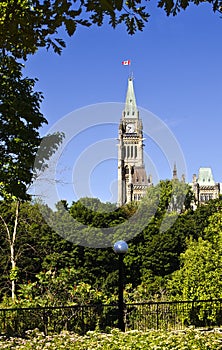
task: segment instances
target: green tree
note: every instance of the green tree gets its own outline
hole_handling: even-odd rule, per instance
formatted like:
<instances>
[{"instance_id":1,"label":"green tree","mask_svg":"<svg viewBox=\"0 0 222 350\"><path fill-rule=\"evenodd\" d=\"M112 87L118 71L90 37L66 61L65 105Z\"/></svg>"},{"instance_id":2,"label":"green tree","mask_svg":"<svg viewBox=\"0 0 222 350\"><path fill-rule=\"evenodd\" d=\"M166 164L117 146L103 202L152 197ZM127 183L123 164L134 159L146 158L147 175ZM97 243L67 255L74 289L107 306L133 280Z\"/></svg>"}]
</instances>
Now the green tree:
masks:
<instances>
[{"instance_id":1,"label":"green tree","mask_svg":"<svg viewBox=\"0 0 222 350\"><path fill-rule=\"evenodd\" d=\"M142 282L149 284L151 280L164 278L179 268L179 255L186 248L185 240L188 232L177 229L180 224L180 220L184 219L187 215L189 206L192 198L188 184L175 180L166 180L159 183L159 184L149 189L141 204L143 208L142 213L150 212L150 219L145 226L142 231L138 231L138 233L129 243L129 250L125 258L129 275L133 278L128 278L134 287Z\"/></svg>"},{"instance_id":2,"label":"green tree","mask_svg":"<svg viewBox=\"0 0 222 350\"><path fill-rule=\"evenodd\" d=\"M31 182L34 174L34 163L37 151L42 139L39 134L39 129L43 124L47 122L40 111L40 105L42 98L41 94L33 91L35 80L22 77L22 65L17 63L12 58L5 56L0 56L0 71L1 79L0 102L0 194L4 198L10 195L20 199L27 199L27 189ZM42 158L37 166L41 167L43 160ZM45 152L45 158L47 157Z\"/></svg>"},{"instance_id":3,"label":"green tree","mask_svg":"<svg viewBox=\"0 0 222 350\"><path fill-rule=\"evenodd\" d=\"M11 287L10 284L10 278L14 277L14 278L17 283L21 283L34 280L34 277L36 273L41 271L41 267L44 256L49 248L50 247L44 246L40 242L48 237L52 237L52 233L50 227L47 226L40 212L37 204L33 204L28 201L19 203L19 216L14 209L18 209L18 201L13 201L11 202L2 200L0 203L0 210L1 214L0 227L1 237L0 244L1 248L0 257L0 288L1 294L6 293L7 295ZM11 253L10 248L13 248L13 255L16 269L12 270L11 267ZM17 223L16 232L14 232L15 218L17 215ZM14 233L15 239L12 246L12 232Z\"/></svg>"},{"instance_id":4,"label":"green tree","mask_svg":"<svg viewBox=\"0 0 222 350\"><path fill-rule=\"evenodd\" d=\"M189 232L192 237L197 240L200 237L205 238L203 239L207 238L206 234L204 233L206 228L208 227L210 218L214 213L219 212L221 211L222 205L222 201L220 198L215 200L211 200L205 205L201 205L194 211L192 210L188 212L186 217L181 228L180 227L181 230Z\"/></svg>"},{"instance_id":5,"label":"green tree","mask_svg":"<svg viewBox=\"0 0 222 350\"><path fill-rule=\"evenodd\" d=\"M181 265L180 269L174 272L168 284L168 290L171 297L175 300L200 300L221 298L222 294L222 270L221 268L222 264L221 243L217 250L215 250L212 243L199 237L198 241L190 240L187 248L185 252L181 254Z\"/></svg>"},{"instance_id":6,"label":"green tree","mask_svg":"<svg viewBox=\"0 0 222 350\"><path fill-rule=\"evenodd\" d=\"M17 278L17 271L15 253L15 246L19 217L19 211L21 202L30 198L28 193L28 189L32 182L33 177L37 176L43 167L47 166L45 162L57 148L63 137L63 135L59 133L47 136L44 140L44 146L41 153L36 156L37 152L43 140L40 136L39 129L46 121L40 110L40 104L42 97L40 93L34 92L34 88L35 80L22 77L22 65L17 63L13 58L0 55L0 59L1 63L0 68L1 81L0 100L0 196L10 203L14 211L14 224L9 223L3 214L0 215L0 219L4 226L9 247L11 260L11 273L10 277L12 284L12 298L15 299L15 282Z\"/></svg>"},{"instance_id":7,"label":"green tree","mask_svg":"<svg viewBox=\"0 0 222 350\"><path fill-rule=\"evenodd\" d=\"M54 271L50 270L41 272L36 275L36 282L23 283L20 287L18 293L19 300L16 302L21 306L58 306L74 304L81 304L105 302L107 298L105 294L100 290L85 282L80 280L80 272L73 267L71 268L63 268L58 271Z\"/></svg>"},{"instance_id":8,"label":"green tree","mask_svg":"<svg viewBox=\"0 0 222 350\"><path fill-rule=\"evenodd\" d=\"M64 41L57 37L57 33L62 26L71 37L79 26L103 25L104 21L108 18L108 24L114 28L119 24L124 23L129 34L133 34L138 30L142 30L149 17L149 2L140 0L131 0L127 1L119 0L114 0L110 1L104 0L83 0L79 1L61 0L48 0L44 1L36 0L22 0L18 1L10 0L0 2L0 11L1 15L0 22L0 47L14 56L18 58L26 58L28 54L34 54L39 47L52 47L58 54L65 45ZM185 10L190 4L198 5L204 3L211 4L214 12L222 12L221 1L213 0L200 0L196 1L192 0L179 1L167 0L159 0L156 7L163 8L167 15L177 15L181 10Z\"/></svg>"},{"instance_id":9,"label":"green tree","mask_svg":"<svg viewBox=\"0 0 222 350\"><path fill-rule=\"evenodd\" d=\"M123 1L115 0L114 1L100 0L73 1L67 0L48 0L44 1L34 0L22 0L18 1L10 0L0 2L0 11L1 15L0 22L0 47L6 52L11 53L14 57L26 59L28 54L34 54L39 47L52 47L56 53L60 53L65 44L63 40L57 37L58 30L63 27L70 37L74 34L78 26L90 26L94 24L100 26L103 24L105 18L108 17L109 23L114 28L121 23L125 23L128 33L133 34L137 29L142 30L145 22L147 21L148 15L145 11L145 7L141 5L141 0L135 0L127 2L123 5Z\"/></svg>"},{"instance_id":10,"label":"green tree","mask_svg":"<svg viewBox=\"0 0 222 350\"><path fill-rule=\"evenodd\" d=\"M218 249L218 245L220 242L222 238L222 203L221 201L215 203L215 212L211 215L209 216L208 221L208 225L205 227L203 235L204 239L209 240L214 245L215 249Z\"/></svg>"},{"instance_id":11,"label":"green tree","mask_svg":"<svg viewBox=\"0 0 222 350\"><path fill-rule=\"evenodd\" d=\"M162 7L168 16L171 15L175 16L176 15L182 10L186 10L187 8L190 4L199 5L203 3L207 3L212 5L212 8L214 12L218 12L221 13L222 11L222 5L220 1L214 0L206 0L208 1L202 0L197 0L199 1L191 0L182 0L178 1L168 0L162 0L158 1L158 7Z\"/></svg>"}]
</instances>

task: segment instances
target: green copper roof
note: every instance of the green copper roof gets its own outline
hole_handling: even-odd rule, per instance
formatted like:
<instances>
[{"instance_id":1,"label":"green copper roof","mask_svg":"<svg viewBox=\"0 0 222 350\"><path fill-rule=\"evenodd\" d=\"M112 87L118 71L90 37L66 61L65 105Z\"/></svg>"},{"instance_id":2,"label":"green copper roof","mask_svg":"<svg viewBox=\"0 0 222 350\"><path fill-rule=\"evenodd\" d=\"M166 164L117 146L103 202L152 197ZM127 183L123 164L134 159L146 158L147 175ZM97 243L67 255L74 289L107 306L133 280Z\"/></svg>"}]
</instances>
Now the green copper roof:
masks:
<instances>
[{"instance_id":1,"label":"green copper roof","mask_svg":"<svg viewBox=\"0 0 222 350\"><path fill-rule=\"evenodd\" d=\"M197 182L201 185L215 185L215 181L214 181L212 172L211 168L201 168L200 167L198 176L198 180Z\"/></svg>"},{"instance_id":2,"label":"green copper roof","mask_svg":"<svg viewBox=\"0 0 222 350\"><path fill-rule=\"evenodd\" d=\"M134 91L133 80L134 79L130 78L128 80L128 87L126 96L125 109L125 117L128 118L137 118L137 111L136 100Z\"/></svg>"}]
</instances>

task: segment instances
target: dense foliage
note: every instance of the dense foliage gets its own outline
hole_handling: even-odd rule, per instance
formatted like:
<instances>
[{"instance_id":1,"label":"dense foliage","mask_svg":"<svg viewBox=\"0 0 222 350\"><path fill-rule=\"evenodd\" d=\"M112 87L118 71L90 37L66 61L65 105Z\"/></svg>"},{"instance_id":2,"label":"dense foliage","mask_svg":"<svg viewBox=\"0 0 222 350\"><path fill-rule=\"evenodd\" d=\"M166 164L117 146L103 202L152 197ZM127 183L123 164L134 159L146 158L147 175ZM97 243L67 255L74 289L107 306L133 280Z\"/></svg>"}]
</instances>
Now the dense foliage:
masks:
<instances>
[{"instance_id":1,"label":"dense foliage","mask_svg":"<svg viewBox=\"0 0 222 350\"><path fill-rule=\"evenodd\" d=\"M168 283L169 293L172 298L178 300L213 299L218 299L222 297L222 287L221 282L222 278L221 274L222 256L222 226L221 222L222 218L221 211L221 202L214 202L214 213L208 212L209 215L207 219L208 225L203 229L202 234L197 239L191 238L187 241L187 247L185 252L181 254L180 259L181 262L180 269L173 273Z\"/></svg>"},{"instance_id":2,"label":"dense foliage","mask_svg":"<svg viewBox=\"0 0 222 350\"><path fill-rule=\"evenodd\" d=\"M61 29L65 30L71 37L79 26L103 25L107 19L110 26L114 28L118 25L124 24L129 34L133 34L138 30L142 30L149 17L148 1L136 0L129 1L85 0L80 1L60 0L18 0L0 1L0 73L1 79L0 102L0 294L1 306L33 306L110 303L117 300L118 270L118 258L111 247L96 249L81 245L82 226L86 235L91 234L90 241L104 240L103 229L112 227L117 239L122 232L117 228L121 224L126 223L126 236L129 240L129 251L125 258L125 287L124 296L126 302L172 299L170 300L220 298L222 294L221 276L222 254L222 200L212 201L195 211L191 209L192 195L186 184L175 181L162 181L155 187L150 189L140 205L134 203L117 209L110 203L104 204L96 199L83 198L70 206L65 202L57 204L57 213L52 213L48 207L44 209L52 220L56 222L64 233L63 237L55 233L45 221L38 204L29 201L28 189L32 182L33 176L37 176L62 140L63 134L49 135L44 140L43 152L37 152L42 141L39 132L40 127L47 122L40 110L42 94L34 90L35 80L23 76L21 59L26 60L30 54L34 54L40 47L52 48L59 55L65 46ZM0 345L2 349L16 348L25 349L45 348L54 349L106 348L117 349L147 348L172 349L180 347L196 349L221 348L221 336L216 333L210 333L208 338L191 331L185 334L149 333L129 333L125 336L114 330L111 334L88 333L84 338L74 334L65 334L44 338L40 333L28 334L26 339L6 339L0 336ZM185 9L191 4L207 3L212 5L214 12L222 12L222 2L213 0L201 1L186 0L181 1L159 0L157 6L164 9L167 15L176 15L181 9ZM62 206L76 222L74 241L70 239L69 222L65 216L61 219L60 213ZM129 221L138 210L141 220ZM205 317L201 306L198 310L200 319ZM209 313L207 317L216 320L217 316Z\"/></svg>"},{"instance_id":3,"label":"dense foliage","mask_svg":"<svg viewBox=\"0 0 222 350\"><path fill-rule=\"evenodd\" d=\"M150 300L216 298L221 296L220 279L221 249L221 213L222 203L220 199L210 202L194 211L185 206L180 214L171 210L170 202L172 195L172 181L165 180L149 191L153 193L144 198L143 205L145 209L151 198L155 197L156 191L160 194L158 207L146 227L128 242L130 248L124 259L125 265L125 301L146 301ZM10 267L10 251L4 223L0 221L1 242L0 261L0 288L3 305L12 305L9 296L11 287L10 282L13 277L16 281L17 287L16 303L22 306L53 305L62 305L100 302L105 303L116 301L118 280L118 258L113 251L112 247L104 248L90 248L78 245L66 240L54 232L45 222L39 210L39 204L30 202L20 203L20 213L17 230L17 238L14 248L16 263L16 270L12 271ZM100 227L117 225L129 219L137 209L136 205L127 205L117 209L111 204L103 204L97 199L86 198L72 203L70 207L64 202L59 204L66 207L67 212L82 224ZM1 201L1 216L8 222L8 227L13 226L15 213L12 202ZM171 225L164 232L162 222L168 218ZM192 199L188 190L187 195Z\"/></svg>"},{"instance_id":4,"label":"dense foliage","mask_svg":"<svg viewBox=\"0 0 222 350\"><path fill-rule=\"evenodd\" d=\"M39 129L43 124L48 123L40 111L40 104L42 100L42 95L34 90L35 80L22 77L22 65L16 62L11 57L0 55L0 71L1 79L0 102L0 195L7 200L9 196L13 196L18 199L27 199L27 191L37 170L40 170L43 164L51 155L61 141L63 135L49 135L45 141L46 146L41 154L36 159L36 154L42 139L39 133Z\"/></svg>"},{"instance_id":5,"label":"dense foliage","mask_svg":"<svg viewBox=\"0 0 222 350\"><path fill-rule=\"evenodd\" d=\"M59 133L49 135L44 138L40 136L39 129L46 121L40 110L40 105L42 98L42 94L34 91L35 80L23 77L22 72L22 64L17 62L12 56L6 55L3 49L0 53L0 74L1 78L0 101L0 195L5 201L5 206L0 215L3 237L0 238L7 241L6 245L10 254L7 259L10 261L10 270L9 274L11 283L11 291L12 299L15 300L16 284L18 272L17 259L20 252L15 253L17 241L17 230L19 226L20 206L21 202L31 198L27 191L33 182L33 178L39 175L44 167L47 167L47 161L55 151L62 140L63 135ZM36 153L42 144L41 152Z\"/></svg>"},{"instance_id":6,"label":"dense foliage","mask_svg":"<svg viewBox=\"0 0 222 350\"><path fill-rule=\"evenodd\" d=\"M115 28L119 23L124 23L127 29L128 33L133 34L137 30L142 30L148 17L141 0L135 0L127 2L123 5L123 1L108 1L104 0L98 1L91 0L81 1L57 0L51 0L43 1L35 0L31 1L25 0L18 1L9 0L0 2L0 11L1 15L0 24L0 47L5 51L17 58L22 58L26 59L28 54L34 54L39 47L52 47L55 52L60 53L65 44L63 40L57 36L58 30L63 27L70 37L74 34L78 26L90 26L94 24L101 26L107 17L110 25Z\"/></svg>"},{"instance_id":7,"label":"dense foliage","mask_svg":"<svg viewBox=\"0 0 222 350\"><path fill-rule=\"evenodd\" d=\"M104 0L84 0L79 1L61 0L48 0L44 1L34 0L22 0L18 1L10 0L0 2L0 11L1 15L0 22L0 46L6 52L10 52L15 58L27 58L27 54L34 54L39 47L52 47L56 53L60 53L65 44L63 40L57 35L60 28L64 28L69 36L73 35L79 26L88 26L95 25L102 26L107 19L110 26L114 28L123 22L129 34L133 34L138 30L142 31L149 17L149 2L140 0L131 0L127 1L119 0L114 0L110 1ZM184 10L191 4L198 5L202 3L207 3L211 4L214 12L221 12L221 1L213 0L200 0L196 1L192 0L175 1L169 0L158 0L157 7L163 8L167 15L176 15L180 10Z\"/></svg>"}]
</instances>

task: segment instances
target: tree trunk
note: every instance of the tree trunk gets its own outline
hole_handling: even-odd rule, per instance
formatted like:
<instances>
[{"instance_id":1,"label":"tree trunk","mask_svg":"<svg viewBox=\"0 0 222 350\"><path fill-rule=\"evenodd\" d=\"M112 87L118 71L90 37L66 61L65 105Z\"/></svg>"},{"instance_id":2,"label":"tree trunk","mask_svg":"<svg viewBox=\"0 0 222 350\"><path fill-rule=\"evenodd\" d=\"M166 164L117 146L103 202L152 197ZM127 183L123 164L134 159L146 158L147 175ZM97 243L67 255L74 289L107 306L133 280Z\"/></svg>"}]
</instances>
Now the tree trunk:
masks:
<instances>
[{"instance_id":1,"label":"tree trunk","mask_svg":"<svg viewBox=\"0 0 222 350\"><path fill-rule=\"evenodd\" d=\"M11 246L10 244L11 258L10 256L11 264L11 271L10 275L11 283L11 293L12 301L14 304L15 300L15 293L16 277L16 265L15 256L14 247L14 243L12 242Z\"/></svg>"},{"instance_id":2,"label":"tree trunk","mask_svg":"<svg viewBox=\"0 0 222 350\"><path fill-rule=\"evenodd\" d=\"M8 225L2 216L0 214L0 219L1 219L5 227L9 244L10 250L10 251L11 271L10 273L11 287L11 293L12 301L14 304L16 297L16 285L17 273L16 264L15 245L16 237L18 224L19 210L20 203L18 199L15 203L15 218L14 223L13 232L11 233Z\"/></svg>"},{"instance_id":3,"label":"tree trunk","mask_svg":"<svg viewBox=\"0 0 222 350\"><path fill-rule=\"evenodd\" d=\"M13 232L10 246L11 252L11 267L13 275L11 282L12 283L11 288L11 289L12 295L11 293L13 303L15 302L16 294L15 295L16 289L16 266L15 249L15 245L17 230L18 225L19 209L20 203L18 199L16 203L15 214L15 218Z\"/></svg>"}]
</instances>

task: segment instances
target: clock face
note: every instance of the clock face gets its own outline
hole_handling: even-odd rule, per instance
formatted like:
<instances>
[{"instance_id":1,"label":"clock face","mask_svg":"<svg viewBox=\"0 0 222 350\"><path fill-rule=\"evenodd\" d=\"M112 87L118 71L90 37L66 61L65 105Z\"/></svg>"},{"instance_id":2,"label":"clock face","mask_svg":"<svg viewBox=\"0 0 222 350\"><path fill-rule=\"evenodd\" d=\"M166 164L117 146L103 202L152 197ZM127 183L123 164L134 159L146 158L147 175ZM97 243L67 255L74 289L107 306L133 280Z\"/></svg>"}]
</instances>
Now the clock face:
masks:
<instances>
[{"instance_id":1,"label":"clock face","mask_svg":"<svg viewBox=\"0 0 222 350\"><path fill-rule=\"evenodd\" d=\"M132 123L130 123L126 125L126 131L127 133L131 133L135 132L135 125Z\"/></svg>"}]
</instances>

